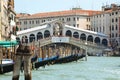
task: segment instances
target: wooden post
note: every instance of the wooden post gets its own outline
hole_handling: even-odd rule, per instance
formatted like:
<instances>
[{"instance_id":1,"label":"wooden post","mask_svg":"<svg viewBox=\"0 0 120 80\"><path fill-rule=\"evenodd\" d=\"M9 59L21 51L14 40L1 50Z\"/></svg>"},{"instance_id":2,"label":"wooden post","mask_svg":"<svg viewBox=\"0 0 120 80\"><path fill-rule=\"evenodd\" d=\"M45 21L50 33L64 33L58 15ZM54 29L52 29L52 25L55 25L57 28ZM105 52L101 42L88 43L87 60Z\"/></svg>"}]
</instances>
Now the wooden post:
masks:
<instances>
[{"instance_id":1,"label":"wooden post","mask_svg":"<svg viewBox=\"0 0 120 80\"><path fill-rule=\"evenodd\" d=\"M32 80L31 75L31 57L32 53L31 55L31 50L29 46L27 46L19 45L18 49L17 49L15 61L14 67L13 76L12 80L19 80L20 70L22 61L24 61L24 72L25 80Z\"/></svg>"},{"instance_id":2,"label":"wooden post","mask_svg":"<svg viewBox=\"0 0 120 80\"><path fill-rule=\"evenodd\" d=\"M17 47L17 50L15 58L16 56L15 61L14 67L12 80L19 80L20 71L22 60L22 55L23 51L22 53L23 50L22 45L19 45L18 49Z\"/></svg>"},{"instance_id":3,"label":"wooden post","mask_svg":"<svg viewBox=\"0 0 120 80\"><path fill-rule=\"evenodd\" d=\"M0 46L0 64L2 64L3 53L2 52L2 48Z\"/></svg>"},{"instance_id":4,"label":"wooden post","mask_svg":"<svg viewBox=\"0 0 120 80\"><path fill-rule=\"evenodd\" d=\"M32 69L31 64L31 54L32 56L31 51L29 46L25 46L24 51L24 72L25 80L32 80L31 73L31 67Z\"/></svg>"}]
</instances>

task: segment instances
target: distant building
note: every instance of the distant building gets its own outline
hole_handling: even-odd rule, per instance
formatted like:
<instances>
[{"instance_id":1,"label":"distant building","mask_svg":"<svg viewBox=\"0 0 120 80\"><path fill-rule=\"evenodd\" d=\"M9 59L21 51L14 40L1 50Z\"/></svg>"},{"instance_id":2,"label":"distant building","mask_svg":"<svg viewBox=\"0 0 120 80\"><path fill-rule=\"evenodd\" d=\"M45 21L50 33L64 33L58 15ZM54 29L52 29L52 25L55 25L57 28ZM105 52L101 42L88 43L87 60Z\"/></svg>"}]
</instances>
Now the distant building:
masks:
<instances>
[{"instance_id":1,"label":"distant building","mask_svg":"<svg viewBox=\"0 0 120 80\"><path fill-rule=\"evenodd\" d=\"M79 28L84 29L90 30L90 17L91 15L99 13L100 11L87 10L83 10L79 8L74 8L71 10L62 11L50 12L41 13L31 14L33 15L23 13L17 14L18 22L20 30L24 30L30 28L38 26L45 23L49 21L56 20L60 20L66 24L71 26Z\"/></svg>"},{"instance_id":2,"label":"distant building","mask_svg":"<svg viewBox=\"0 0 120 80\"><path fill-rule=\"evenodd\" d=\"M100 32L105 34L108 35L109 35L110 45L114 49L118 49L119 52L120 51L120 47L119 49L117 48L119 44L120 46L120 5L115 4L111 4L111 5L102 6L102 10L103 10L101 13L91 16L91 30L94 31Z\"/></svg>"}]
</instances>

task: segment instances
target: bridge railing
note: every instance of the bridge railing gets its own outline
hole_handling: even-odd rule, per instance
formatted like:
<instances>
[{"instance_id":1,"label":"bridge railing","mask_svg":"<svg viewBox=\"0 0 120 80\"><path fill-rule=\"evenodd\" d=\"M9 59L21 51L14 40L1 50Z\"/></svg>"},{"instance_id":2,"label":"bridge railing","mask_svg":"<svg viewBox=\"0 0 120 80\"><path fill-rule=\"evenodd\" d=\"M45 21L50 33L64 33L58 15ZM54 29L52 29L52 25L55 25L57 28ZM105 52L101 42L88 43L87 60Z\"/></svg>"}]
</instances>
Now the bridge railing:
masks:
<instances>
[{"instance_id":1,"label":"bridge railing","mask_svg":"<svg viewBox=\"0 0 120 80\"><path fill-rule=\"evenodd\" d=\"M103 45L95 43L88 41L77 39L78 38L69 37L69 43L71 43L77 46L84 46L98 48L103 49L108 48ZM47 37L49 38L44 38L37 41L35 41L31 43L28 44L30 45L36 45L43 46L49 44L53 43L52 42L52 37Z\"/></svg>"},{"instance_id":2,"label":"bridge railing","mask_svg":"<svg viewBox=\"0 0 120 80\"><path fill-rule=\"evenodd\" d=\"M101 44L94 43L89 41L81 40L76 38L70 37L70 42L75 43L81 45L94 47L99 48L107 48L107 47Z\"/></svg>"}]
</instances>

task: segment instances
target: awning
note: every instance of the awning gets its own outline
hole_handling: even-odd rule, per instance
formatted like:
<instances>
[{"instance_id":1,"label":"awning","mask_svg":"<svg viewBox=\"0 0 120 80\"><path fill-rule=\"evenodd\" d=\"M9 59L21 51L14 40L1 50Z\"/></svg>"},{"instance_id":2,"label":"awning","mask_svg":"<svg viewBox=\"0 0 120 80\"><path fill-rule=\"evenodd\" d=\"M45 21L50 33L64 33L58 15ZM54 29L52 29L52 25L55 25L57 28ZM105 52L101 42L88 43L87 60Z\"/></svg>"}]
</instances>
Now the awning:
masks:
<instances>
[{"instance_id":1,"label":"awning","mask_svg":"<svg viewBox=\"0 0 120 80\"><path fill-rule=\"evenodd\" d=\"M5 47L11 47L19 44L18 43L15 39L15 41L0 41L0 46Z\"/></svg>"}]
</instances>

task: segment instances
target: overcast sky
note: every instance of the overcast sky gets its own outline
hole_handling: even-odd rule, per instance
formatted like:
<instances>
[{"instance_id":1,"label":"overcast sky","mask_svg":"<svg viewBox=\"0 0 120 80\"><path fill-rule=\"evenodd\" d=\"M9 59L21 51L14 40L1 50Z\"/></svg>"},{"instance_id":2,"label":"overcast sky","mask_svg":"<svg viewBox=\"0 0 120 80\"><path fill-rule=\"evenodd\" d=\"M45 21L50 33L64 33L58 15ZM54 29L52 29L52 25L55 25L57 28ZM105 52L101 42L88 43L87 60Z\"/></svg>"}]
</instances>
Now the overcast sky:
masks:
<instances>
[{"instance_id":1,"label":"overcast sky","mask_svg":"<svg viewBox=\"0 0 120 80\"><path fill-rule=\"evenodd\" d=\"M101 10L101 6L104 5L108 4L108 5L112 3L119 3L120 5L120 0L14 0L15 2L15 11L18 13L29 13L31 14L43 12L59 11L65 10L69 10L74 7L76 7L76 6L86 10Z\"/></svg>"}]
</instances>

